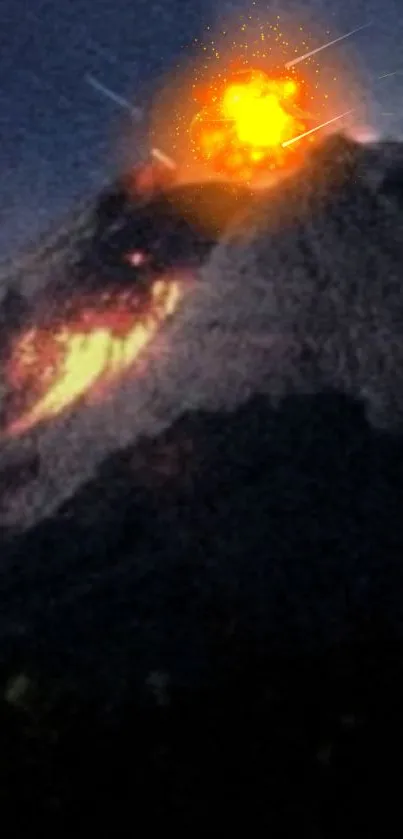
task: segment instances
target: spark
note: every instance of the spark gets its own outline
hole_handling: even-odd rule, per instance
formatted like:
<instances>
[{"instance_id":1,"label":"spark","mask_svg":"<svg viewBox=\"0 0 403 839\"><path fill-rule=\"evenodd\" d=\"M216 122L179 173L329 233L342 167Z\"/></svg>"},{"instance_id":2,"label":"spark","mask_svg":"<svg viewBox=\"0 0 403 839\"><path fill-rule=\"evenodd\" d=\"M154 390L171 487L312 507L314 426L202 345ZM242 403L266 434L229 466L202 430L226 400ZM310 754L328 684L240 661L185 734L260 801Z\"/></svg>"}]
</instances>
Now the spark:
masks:
<instances>
[{"instance_id":1,"label":"spark","mask_svg":"<svg viewBox=\"0 0 403 839\"><path fill-rule=\"evenodd\" d=\"M298 57L289 61L284 65L287 70L295 66L301 62L311 57L316 55L320 52L335 44L340 42L350 37L360 31L372 25L372 22L370 22L360 26L337 38Z\"/></svg>"},{"instance_id":2,"label":"spark","mask_svg":"<svg viewBox=\"0 0 403 839\"><path fill-rule=\"evenodd\" d=\"M299 140L304 138L335 122L352 113L356 109L351 109L330 119L311 129L300 134L293 138L282 143L282 147L285 148L291 145Z\"/></svg>"},{"instance_id":3,"label":"spark","mask_svg":"<svg viewBox=\"0 0 403 839\"><path fill-rule=\"evenodd\" d=\"M128 111L137 119L142 119L142 110L139 108L133 107L129 101L120 95L116 93L97 80L91 75L87 74L85 77L85 81L96 90L101 93L113 102Z\"/></svg>"}]
</instances>

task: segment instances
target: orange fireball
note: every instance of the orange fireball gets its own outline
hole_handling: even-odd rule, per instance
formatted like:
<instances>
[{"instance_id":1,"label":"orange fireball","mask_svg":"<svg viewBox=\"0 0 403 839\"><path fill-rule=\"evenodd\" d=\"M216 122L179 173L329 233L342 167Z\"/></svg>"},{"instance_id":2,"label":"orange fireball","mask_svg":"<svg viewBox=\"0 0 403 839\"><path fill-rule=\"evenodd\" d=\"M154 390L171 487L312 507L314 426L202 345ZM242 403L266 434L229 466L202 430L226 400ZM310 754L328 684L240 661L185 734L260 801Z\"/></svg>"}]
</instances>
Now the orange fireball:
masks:
<instances>
[{"instance_id":1,"label":"orange fireball","mask_svg":"<svg viewBox=\"0 0 403 839\"><path fill-rule=\"evenodd\" d=\"M197 158L209 163L219 174L242 180L249 181L262 172L286 167L292 163L298 153L298 143L288 147L283 144L306 131L313 118L304 108L306 96L304 83L293 76L270 78L264 71L252 69L235 73L222 83L212 85L208 90L196 92L195 99L206 103L193 119L190 130L191 139Z\"/></svg>"},{"instance_id":2,"label":"orange fireball","mask_svg":"<svg viewBox=\"0 0 403 839\"><path fill-rule=\"evenodd\" d=\"M102 391L122 375L136 360L158 331L159 325L174 312L180 297L180 288L177 282L170 280L159 280L153 285L150 306L141 318L135 314L128 304L127 295L121 294L104 310L94 303L94 307L88 306L79 315L54 329L50 328L33 327L18 339L13 349L6 373L9 387L14 395L23 394L25 400L28 393L30 404L16 420L12 421L7 430L13 436L22 434L40 423L63 413L85 397L92 401L96 400Z\"/></svg>"}]
</instances>

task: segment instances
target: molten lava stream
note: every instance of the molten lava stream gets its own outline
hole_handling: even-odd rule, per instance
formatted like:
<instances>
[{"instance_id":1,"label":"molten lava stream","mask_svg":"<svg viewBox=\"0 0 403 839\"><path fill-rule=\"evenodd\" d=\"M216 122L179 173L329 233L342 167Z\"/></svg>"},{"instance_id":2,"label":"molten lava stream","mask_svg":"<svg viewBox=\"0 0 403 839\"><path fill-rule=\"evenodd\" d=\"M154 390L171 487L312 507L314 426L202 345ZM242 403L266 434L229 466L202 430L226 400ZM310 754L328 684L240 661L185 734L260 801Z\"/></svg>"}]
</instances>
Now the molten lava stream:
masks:
<instances>
[{"instance_id":1,"label":"molten lava stream","mask_svg":"<svg viewBox=\"0 0 403 839\"><path fill-rule=\"evenodd\" d=\"M160 280L152 287L150 307L142 317L133 313L127 305L127 296L121 295L106 311L88 307L76 318L53 331L39 327L30 329L16 342L7 371L8 385L13 393L35 394L30 407L8 425L7 434L13 436L21 435L38 424L63 413L85 397L93 401L99 399L105 387L109 386L127 371L156 334L162 322L175 312L180 296L180 288L177 282L170 280Z\"/></svg>"}]
</instances>

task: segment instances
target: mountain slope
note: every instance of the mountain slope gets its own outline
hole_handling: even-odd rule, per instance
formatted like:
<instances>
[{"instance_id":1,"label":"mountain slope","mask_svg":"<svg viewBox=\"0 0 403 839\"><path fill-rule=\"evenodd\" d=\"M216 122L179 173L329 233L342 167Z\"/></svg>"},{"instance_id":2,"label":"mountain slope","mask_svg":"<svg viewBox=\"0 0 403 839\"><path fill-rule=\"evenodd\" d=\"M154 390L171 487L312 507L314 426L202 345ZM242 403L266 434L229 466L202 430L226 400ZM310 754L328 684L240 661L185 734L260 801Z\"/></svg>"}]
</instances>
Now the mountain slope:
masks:
<instances>
[{"instance_id":1,"label":"mountain slope","mask_svg":"<svg viewBox=\"0 0 403 839\"><path fill-rule=\"evenodd\" d=\"M204 347L207 363L203 364L203 352L194 353L194 371L188 363L188 380L196 376L196 368L210 370L212 362L210 332L220 333L215 350L221 364L222 383L226 374L232 388L242 386L248 359L257 387L278 400L286 392L314 392L323 387L333 387L364 401L371 422L378 428L402 427L403 419L403 300L401 276L403 257L403 228L402 153L400 144L365 148L337 135L319 147L300 171L273 190L264 192L220 241L203 270L198 294L193 297L194 315L186 308L179 315L190 327L177 334ZM212 381L211 400L218 390Z\"/></svg>"},{"instance_id":2,"label":"mountain slope","mask_svg":"<svg viewBox=\"0 0 403 839\"><path fill-rule=\"evenodd\" d=\"M366 570L376 563L375 577L400 555L400 436L385 441L369 428L359 413L372 386L372 372L389 387L387 407L399 396L400 310L399 284L393 272L400 266L400 146L363 147L338 136L322 146L301 173L256 200L217 247L179 311L150 348L141 377L134 371L110 399L92 409L85 406L24 438L28 460L25 475L11 486L6 472L2 518L4 536L1 571L5 611L2 631L37 643L85 672L100 632L106 645L105 662L122 659L122 672L135 649L137 662L159 656L164 633L157 621L166 622L166 636L175 635L175 589L179 586L184 617L183 637L167 642L163 658L190 662L205 657L201 617L229 598L228 613L240 603L240 619L262 636L283 623L283 615L275 617L280 602L289 610L283 637L332 636L332 626L345 627L345 590L352 584L371 600L376 586ZM316 419L315 396L331 388L335 409ZM383 339L383 363L389 364L394 378L378 377L383 368L367 360ZM299 591L300 571L309 579L315 605L308 607ZM303 400L280 407L278 414L272 412L280 397L295 394ZM208 592L207 599L191 608L193 587ZM101 462L114 450L123 450L100 469ZM133 648L129 651L130 620L134 619ZM313 252L316 233L326 247ZM338 543L352 530L355 535L351 544ZM336 345L340 355L328 353L327 343ZM393 569L398 593L399 563ZM291 579L297 597L286 593ZM377 254L368 263L365 247ZM396 598L396 623L401 618ZM77 644L82 631L87 642ZM342 402L350 394L356 402Z\"/></svg>"},{"instance_id":3,"label":"mountain slope","mask_svg":"<svg viewBox=\"0 0 403 839\"><path fill-rule=\"evenodd\" d=\"M30 485L2 502L4 523L28 525L49 514L87 478L106 454L145 434L154 436L189 409L231 410L257 392L267 393L275 403L285 393L297 391L313 393L330 386L364 400L373 422L380 427L400 423L400 282L402 209L401 188L402 151L399 142L365 146L341 136L324 142L299 173L251 201L253 206L240 211L239 219L207 261L170 323L161 331L142 358L142 375L136 366L106 402L91 409L84 405L38 430L23 443L39 456L40 468ZM55 286L74 291L92 283L91 272L75 274L72 267L99 248L93 205L42 249L26 272L28 285L38 283L41 276L49 279L46 292L41 293L41 306L55 307ZM189 247L181 206L164 208L164 203L152 197L150 202L134 203L128 215L116 208L107 221L107 235L123 223L135 238L137 247L149 250L153 243L166 268L177 268L177 241L183 233ZM8 445L3 458L8 459Z\"/></svg>"},{"instance_id":4,"label":"mountain slope","mask_svg":"<svg viewBox=\"0 0 403 839\"><path fill-rule=\"evenodd\" d=\"M382 432L378 423L396 426L392 395L400 396L400 287L392 272L401 272L401 145L362 148L340 139L296 179L257 201L219 244L174 319L152 346L141 378L135 370L108 401L93 412L85 406L16 443L1 486L6 502L0 518L0 712L2 813L22 835L24 818L36 826L48 821L59 835L75 835L78 816L119 836L129 820L157 828L223 825L227 831L256 821L274 836L400 835L401 795L397 781L402 739L403 551L403 434ZM372 411L368 360L382 337L385 344L382 358L397 368L387 390L386 412ZM340 367L322 365L328 337L337 345ZM76 257L78 236L73 232L68 252ZM52 258L64 269L60 241ZM327 247L314 251L318 230ZM388 802L378 795L382 780ZM354 375L346 378L346 360Z\"/></svg>"}]
</instances>

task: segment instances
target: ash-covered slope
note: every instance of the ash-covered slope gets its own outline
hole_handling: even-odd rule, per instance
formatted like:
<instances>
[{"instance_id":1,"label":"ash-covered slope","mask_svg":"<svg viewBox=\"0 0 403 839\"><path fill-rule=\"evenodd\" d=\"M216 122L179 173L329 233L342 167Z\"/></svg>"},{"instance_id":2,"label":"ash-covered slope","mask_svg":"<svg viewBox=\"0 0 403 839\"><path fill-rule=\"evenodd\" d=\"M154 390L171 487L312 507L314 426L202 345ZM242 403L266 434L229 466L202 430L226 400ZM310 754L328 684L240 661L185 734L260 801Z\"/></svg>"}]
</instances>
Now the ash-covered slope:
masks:
<instances>
[{"instance_id":1,"label":"ash-covered slope","mask_svg":"<svg viewBox=\"0 0 403 839\"><path fill-rule=\"evenodd\" d=\"M234 338L230 353L225 357L225 341L219 336L224 350L214 349L233 382L241 383L248 356L258 389L267 391L276 401L289 391L315 392L322 387L333 387L364 401L370 421L378 428L401 427L403 419L403 304L402 281L403 249L403 172L402 147L398 143L364 147L337 135L318 148L301 171L257 198L221 240L202 273L198 295L193 296L194 314L185 308L182 313L190 328L179 335L195 339L195 323L200 343L206 344L207 364L201 365L206 371L212 367L210 332L224 332ZM199 351L197 365L204 358ZM240 350L233 352L236 341ZM189 380L196 375L189 370Z\"/></svg>"},{"instance_id":2,"label":"ash-covered slope","mask_svg":"<svg viewBox=\"0 0 403 839\"><path fill-rule=\"evenodd\" d=\"M158 180L151 192L145 192L125 177L108 186L99 194L76 206L35 244L2 266L0 284L17 286L31 299L39 290L47 293L49 301L62 290L67 294L94 288L100 289L115 284L132 282L181 265L199 265L234 217L250 200L252 193L245 187L218 182L184 185L160 186ZM124 258L127 252L139 250L148 258L137 270L130 270Z\"/></svg>"},{"instance_id":3,"label":"ash-covered slope","mask_svg":"<svg viewBox=\"0 0 403 839\"><path fill-rule=\"evenodd\" d=\"M37 292L43 290L47 285L51 289L53 285L62 274L69 274L77 260L77 256L80 250L93 235L94 225L93 220L95 199L93 197L79 205L75 205L65 217L56 221L53 226L42 235L37 242L18 253L1 265L0 280L0 287L6 287L10 285L18 289L29 298L34 297Z\"/></svg>"},{"instance_id":4,"label":"ash-covered slope","mask_svg":"<svg viewBox=\"0 0 403 839\"><path fill-rule=\"evenodd\" d=\"M186 412L198 410L233 410L258 392L269 395L276 404L282 395L295 392L315 393L329 387L363 400L375 426L395 426L400 419L402 214L400 181L402 156L400 144L364 146L342 136L324 141L299 173L259 196L234 196L226 205L227 220L242 206L239 218L214 251L172 319L160 332L143 355L141 376L135 368L109 400L92 408L80 406L73 412L37 430L23 442L40 457L33 481L3 502L3 523L26 526L49 514L84 482L107 454L145 435L156 436ZM159 196L127 206L118 193L106 207L105 220L98 229L100 203L87 221L72 228L67 259L61 245L43 250L43 270L50 277L52 263L60 266L60 282L81 287L101 279L90 263L99 264L99 256L122 235L127 247L134 238L136 249L155 241L158 260L168 268L177 266L177 242L184 236L184 253L191 257L194 242L189 234L189 213L201 197L192 184L193 203L187 199L187 217L182 203ZM215 242L195 233L205 255ZM113 282L106 258L101 283ZM132 282L145 280L141 270L135 269ZM53 285L48 285L49 303L54 305ZM72 254L79 273L71 272Z\"/></svg>"},{"instance_id":5,"label":"ash-covered slope","mask_svg":"<svg viewBox=\"0 0 403 839\"><path fill-rule=\"evenodd\" d=\"M153 280L162 276L167 283L194 274L236 212L252 197L247 189L223 183L178 185L166 190L159 183L151 194L137 191L122 178L69 216L33 249L16 259L2 278L5 291L0 302L0 356L6 360L10 343L18 330L35 325L51 329L83 309L89 300L93 310L105 291L117 295L128 290L133 297L132 303L146 308ZM172 420L158 404L158 391L165 392L159 381L164 368L162 358L166 347L154 348L157 355L156 366L138 381L138 370L134 369L133 374L103 407L91 412L79 405L52 423L26 435L22 445L30 462L41 466L28 470L33 478L25 492L22 480L13 480L12 485L18 488L18 497L4 489L13 465L24 460L19 451L21 444L3 437L0 441L0 518L24 526L46 514L90 474L93 467L111 449L124 445L140 431L150 429L151 433ZM3 389L7 399L8 393L0 371L0 405ZM128 257L133 252L140 257L140 263L132 265Z\"/></svg>"}]
</instances>

